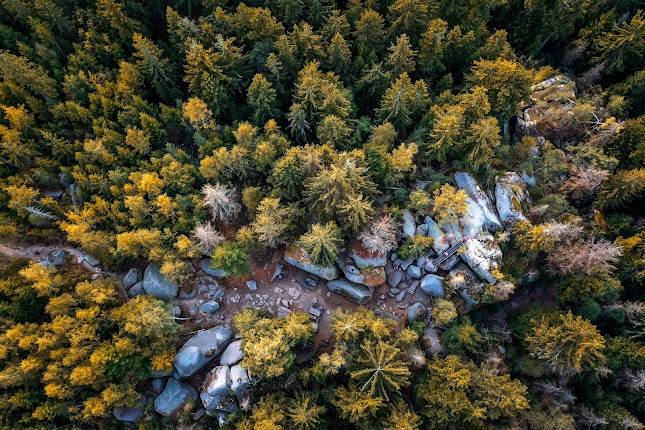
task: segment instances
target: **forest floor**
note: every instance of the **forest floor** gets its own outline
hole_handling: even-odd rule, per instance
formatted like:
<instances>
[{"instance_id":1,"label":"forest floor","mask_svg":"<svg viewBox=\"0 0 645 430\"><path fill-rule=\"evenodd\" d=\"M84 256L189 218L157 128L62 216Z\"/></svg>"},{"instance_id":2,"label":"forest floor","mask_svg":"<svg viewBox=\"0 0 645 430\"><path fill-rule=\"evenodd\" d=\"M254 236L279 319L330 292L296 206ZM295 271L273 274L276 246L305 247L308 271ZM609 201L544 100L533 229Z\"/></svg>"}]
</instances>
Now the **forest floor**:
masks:
<instances>
[{"instance_id":1,"label":"forest floor","mask_svg":"<svg viewBox=\"0 0 645 430\"><path fill-rule=\"evenodd\" d=\"M220 310L211 315L198 314L184 322L190 332L224 323L230 323L235 315L241 310L249 308L260 309L278 315L288 311L298 311L307 313L313 304L319 304L324 310L318 323L318 331L315 341L316 346L325 346L329 338L329 328L331 316L338 309L354 310L360 308L371 309L383 317L394 320L400 324L404 319L409 306L418 301L430 306L430 298L419 289L412 295L407 293L400 302L388 294L387 284L375 287L372 301L366 305L358 305L339 295L328 291L325 280L320 279L314 288L305 287L305 279L315 277L304 271L289 265L283 260L281 252L277 251L264 262L251 258L251 274L241 277L222 280L218 282L226 291ZM198 292L194 298L177 300L177 304L182 308L182 315L186 315L190 306L196 304L198 305L210 299L202 292ZM277 264L283 264L283 276L271 281ZM254 292L246 285L249 280L256 281L257 288Z\"/></svg>"}]
</instances>

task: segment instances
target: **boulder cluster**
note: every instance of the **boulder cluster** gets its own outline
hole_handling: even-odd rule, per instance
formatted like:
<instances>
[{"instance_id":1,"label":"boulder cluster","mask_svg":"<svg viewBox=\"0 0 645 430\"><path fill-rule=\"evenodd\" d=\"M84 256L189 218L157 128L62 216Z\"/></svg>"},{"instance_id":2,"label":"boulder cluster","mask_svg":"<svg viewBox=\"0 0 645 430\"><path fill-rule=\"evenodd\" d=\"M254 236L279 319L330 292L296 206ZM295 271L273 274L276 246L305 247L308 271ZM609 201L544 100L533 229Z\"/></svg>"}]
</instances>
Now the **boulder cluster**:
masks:
<instances>
[{"instance_id":1,"label":"boulder cluster","mask_svg":"<svg viewBox=\"0 0 645 430\"><path fill-rule=\"evenodd\" d=\"M153 404L155 411L164 416L173 417L188 403L201 401L202 405L199 412L217 416L221 423L225 423L227 415L236 411L240 405L249 402L249 385L252 381L250 374L240 363L244 357L241 339L235 339L232 327L228 325L220 325L199 332L188 339L176 354L172 371L153 374L152 391L155 395ZM144 397L140 407L122 408L114 408L113 415L119 420L125 422L136 422L143 416L146 402ZM200 392L186 380L200 372L214 361L217 365L206 374Z\"/></svg>"},{"instance_id":2,"label":"boulder cluster","mask_svg":"<svg viewBox=\"0 0 645 430\"><path fill-rule=\"evenodd\" d=\"M497 278L503 255L493 234L501 231L518 221L525 219L523 213L529 201L528 185L521 175L510 171L496 179L494 190L484 191L472 176L464 172L454 174L455 185L466 193L467 212L456 222L439 223L430 216L404 211L402 219L401 240L417 235L430 236L433 240L431 252L416 259L401 259L394 253L387 255L379 255L366 250L359 241L352 242L348 250L342 253L336 264L325 266L315 265L303 250L296 245L289 247L285 254L285 260L293 266L326 280L328 291L342 295L359 304L366 304L371 301L376 287L387 284L388 294L401 303L407 293L414 293L418 288L427 295L436 298L444 297L446 288L444 284L448 280L463 299L467 308L475 305L488 286L498 285L500 291L512 291L513 286Z\"/></svg>"}]
</instances>

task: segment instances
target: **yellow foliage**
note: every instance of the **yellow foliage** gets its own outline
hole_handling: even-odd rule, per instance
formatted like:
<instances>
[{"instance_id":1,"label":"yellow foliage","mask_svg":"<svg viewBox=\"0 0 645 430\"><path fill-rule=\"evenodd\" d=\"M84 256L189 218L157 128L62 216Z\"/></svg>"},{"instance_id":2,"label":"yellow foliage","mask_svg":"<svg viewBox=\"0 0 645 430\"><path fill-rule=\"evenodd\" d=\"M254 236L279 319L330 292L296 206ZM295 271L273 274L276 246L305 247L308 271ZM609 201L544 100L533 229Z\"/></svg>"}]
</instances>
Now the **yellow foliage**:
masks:
<instances>
[{"instance_id":1,"label":"yellow foliage","mask_svg":"<svg viewBox=\"0 0 645 430\"><path fill-rule=\"evenodd\" d=\"M257 136L258 130L257 128L248 122L241 122L238 126L234 133L235 138L237 143L247 148L251 148L254 146L254 142Z\"/></svg>"},{"instance_id":2,"label":"yellow foliage","mask_svg":"<svg viewBox=\"0 0 645 430\"><path fill-rule=\"evenodd\" d=\"M91 366L79 366L74 368L70 374L69 379L72 384L81 386L90 385L95 382L96 374Z\"/></svg>"},{"instance_id":3,"label":"yellow foliage","mask_svg":"<svg viewBox=\"0 0 645 430\"><path fill-rule=\"evenodd\" d=\"M28 281L32 282L32 287L40 297L55 294L58 290L58 284L60 281L60 277L56 276L53 270L49 269L43 265L38 263L30 262L29 266L20 270L19 274Z\"/></svg>"},{"instance_id":4,"label":"yellow foliage","mask_svg":"<svg viewBox=\"0 0 645 430\"><path fill-rule=\"evenodd\" d=\"M161 274L169 279L174 281L178 281L187 273L188 269L188 264L182 260L170 258L162 262L160 269Z\"/></svg>"},{"instance_id":5,"label":"yellow foliage","mask_svg":"<svg viewBox=\"0 0 645 430\"><path fill-rule=\"evenodd\" d=\"M212 119L212 113L204 101L197 97L192 97L183 104L182 110L184 118L188 120L196 129L209 128L214 128L215 125Z\"/></svg>"},{"instance_id":6,"label":"yellow foliage","mask_svg":"<svg viewBox=\"0 0 645 430\"><path fill-rule=\"evenodd\" d=\"M434 302L432 309L432 315L437 325L443 326L447 324L453 320L458 316L456 309L454 305L450 300L443 299L439 299Z\"/></svg>"},{"instance_id":7,"label":"yellow foliage","mask_svg":"<svg viewBox=\"0 0 645 430\"><path fill-rule=\"evenodd\" d=\"M578 372L586 369L595 367L604 362L605 358L603 352L605 345L605 339L593 324L581 317L573 315L569 310L566 314L548 315L531 322L532 329L527 335L525 339L529 351L533 356L544 360L548 363L562 370L572 370Z\"/></svg>"},{"instance_id":8,"label":"yellow foliage","mask_svg":"<svg viewBox=\"0 0 645 430\"><path fill-rule=\"evenodd\" d=\"M164 185L163 181L156 172L147 172L142 174L131 174L130 178L136 185L139 191L151 195L158 195L161 191Z\"/></svg>"},{"instance_id":9,"label":"yellow foliage","mask_svg":"<svg viewBox=\"0 0 645 430\"><path fill-rule=\"evenodd\" d=\"M149 138L145 132L141 130L134 128L128 128L126 134L125 142L137 152L140 154L145 154L149 150L150 144Z\"/></svg>"},{"instance_id":10,"label":"yellow foliage","mask_svg":"<svg viewBox=\"0 0 645 430\"><path fill-rule=\"evenodd\" d=\"M9 201L7 206L11 209L18 211L23 211L25 207L32 205L40 193L35 189L25 186L6 186L2 189L9 194Z\"/></svg>"},{"instance_id":11,"label":"yellow foliage","mask_svg":"<svg viewBox=\"0 0 645 430\"><path fill-rule=\"evenodd\" d=\"M23 131L27 125L33 121L33 117L29 113L22 105L16 107L12 106L2 106L6 118L11 128L19 132Z\"/></svg>"},{"instance_id":12,"label":"yellow foliage","mask_svg":"<svg viewBox=\"0 0 645 430\"><path fill-rule=\"evenodd\" d=\"M395 173L403 173L414 172L416 167L414 163L414 157L418 151L418 146L414 143L407 144L401 143L399 147L395 148L389 158L390 163Z\"/></svg>"},{"instance_id":13,"label":"yellow foliage","mask_svg":"<svg viewBox=\"0 0 645 430\"><path fill-rule=\"evenodd\" d=\"M43 362L35 357L29 356L20 362L20 368L22 372L26 373L30 373L36 371L40 369L44 366Z\"/></svg>"},{"instance_id":14,"label":"yellow foliage","mask_svg":"<svg viewBox=\"0 0 645 430\"><path fill-rule=\"evenodd\" d=\"M71 389L65 387L60 384L54 383L50 383L45 385L44 392L47 397L52 397L61 400L65 400L71 397L73 393Z\"/></svg>"},{"instance_id":15,"label":"yellow foliage","mask_svg":"<svg viewBox=\"0 0 645 430\"><path fill-rule=\"evenodd\" d=\"M434 201L433 212L440 224L456 222L467 212L467 195L464 190L458 190L448 184L444 184L442 187L434 192Z\"/></svg>"},{"instance_id":16,"label":"yellow foliage","mask_svg":"<svg viewBox=\"0 0 645 430\"><path fill-rule=\"evenodd\" d=\"M155 371L160 371L160 372L172 370L174 357L175 357L175 352L173 349L169 349L158 354L152 357L151 361L152 369Z\"/></svg>"},{"instance_id":17,"label":"yellow foliage","mask_svg":"<svg viewBox=\"0 0 645 430\"><path fill-rule=\"evenodd\" d=\"M172 198L165 194L160 194L157 198L155 202L157 209L160 214L173 220L175 216L175 212L177 208L177 204L173 200Z\"/></svg>"},{"instance_id":18,"label":"yellow foliage","mask_svg":"<svg viewBox=\"0 0 645 430\"><path fill-rule=\"evenodd\" d=\"M174 245L174 247L177 251L180 256L184 258L195 258L198 254L197 248L195 244L191 239L184 235L179 235Z\"/></svg>"},{"instance_id":19,"label":"yellow foliage","mask_svg":"<svg viewBox=\"0 0 645 430\"><path fill-rule=\"evenodd\" d=\"M229 152L226 147L221 147L214 150L211 156L204 157L200 162L199 170L202 176L206 179L211 179L216 178L223 173L228 164L229 156Z\"/></svg>"},{"instance_id":20,"label":"yellow foliage","mask_svg":"<svg viewBox=\"0 0 645 430\"><path fill-rule=\"evenodd\" d=\"M235 330L242 335L244 340L242 345L245 355L242 363L244 367L248 368L255 374L267 377L274 377L283 375L294 362L295 356L291 349L295 344L308 338L313 334L313 330L306 314L297 312L290 313L287 317L273 319L261 317L255 310L247 309L237 314L234 319Z\"/></svg>"},{"instance_id":21,"label":"yellow foliage","mask_svg":"<svg viewBox=\"0 0 645 430\"><path fill-rule=\"evenodd\" d=\"M384 398L373 395L367 392L361 392L358 388L354 387L347 388L342 386L336 390L336 398L332 400L332 404L338 409L341 416L352 423L356 423L364 418L375 415L384 402Z\"/></svg>"},{"instance_id":22,"label":"yellow foliage","mask_svg":"<svg viewBox=\"0 0 645 430\"><path fill-rule=\"evenodd\" d=\"M117 251L128 256L139 257L147 257L152 249L157 246L158 246L161 240L161 232L157 230L143 229L139 229L118 234L116 235L117 243Z\"/></svg>"}]
</instances>

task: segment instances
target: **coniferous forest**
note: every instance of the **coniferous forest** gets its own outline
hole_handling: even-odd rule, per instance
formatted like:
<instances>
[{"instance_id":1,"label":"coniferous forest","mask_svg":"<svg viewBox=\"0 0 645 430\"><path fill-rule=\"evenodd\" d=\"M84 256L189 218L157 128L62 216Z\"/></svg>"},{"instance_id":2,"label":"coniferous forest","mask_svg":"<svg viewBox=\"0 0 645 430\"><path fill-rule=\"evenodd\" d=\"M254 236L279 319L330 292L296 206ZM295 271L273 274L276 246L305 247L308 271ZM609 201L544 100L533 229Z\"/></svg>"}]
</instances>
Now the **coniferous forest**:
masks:
<instances>
[{"instance_id":1,"label":"coniferous forest","mask_svg":"<svg viewBox=\"0 0 645 430\"><path fill-rule=\"evenodd\" d=\"M0 429L363 430L420 430L424 429L645 430L645 3L641 0L159 0L0 0Z\"/></svg>"}]
</instances>

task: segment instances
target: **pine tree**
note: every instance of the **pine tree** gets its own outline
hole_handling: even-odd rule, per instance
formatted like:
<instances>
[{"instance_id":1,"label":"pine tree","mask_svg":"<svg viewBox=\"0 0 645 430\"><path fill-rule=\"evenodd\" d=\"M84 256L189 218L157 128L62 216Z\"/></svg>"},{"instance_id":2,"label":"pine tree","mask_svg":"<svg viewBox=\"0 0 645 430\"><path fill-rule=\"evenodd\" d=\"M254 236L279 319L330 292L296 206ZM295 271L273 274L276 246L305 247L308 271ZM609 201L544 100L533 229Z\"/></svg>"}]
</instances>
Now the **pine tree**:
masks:
<instances>
[{"instance_id":1,"label":"pine tree","mask_svg":"<svg viewBox=\"0 0 645 430\"><path fill-rule=\"evenodd\" d=\"M252 228L260 244L270 248L275 248L276 246L285 242L287 232L290 226L291 209L282 206L279 198L266 197L258 204L256 216L252 224Z\"/></svg>"},{"instance_id":2,"label":"pine tree","mask_svg":"<svg viewBox=\"0 0 645 430\"><path fill-rule=\"evenodd\" d=\"M445 43L445 39L447 31L447 23L440 19L433 19L429 23L427 28L420 39L419 44L419 68L430 76L428 78L435 78L445 71L445 66L443 62L444 53L446 48Z\"/></svg>"},{"instance_id":3,"label":"pine tree","mask_svg":"<svg viewBox=\"0 0 645 430\"><path fill-rule=\"evenodd\" d=\"M408 35L405 33L397 37L396 41L392 43L388 49L389 53L387 59L387 63L391 69L393 76L398 76L405 72L409 74L413 72L415 68L415 60L416 52L412 49Z\"/></svg>"},{"instance_id":4,"label":"pine tree","mask_svg":"<svg viewBox=\"0 0 645 430\"><path fill-rule=\"evenodd\" d=\"M262 124L267 120L274 117L275 115L276 91L268 80L261 74L255 74L252 81L247 90L247 101L254 109L253 118L255 124Z\"/></svg>"},{"instance_id":5,"label":"pine tree","mask_svg":"<svg viewBox=\"0 0 645 430\"><path fill-rule=\"evenodd\" d=\"M389 14L388 18L391 23L389 30L391 34L396 34L407 33L415 42L423 31L431 15L436 12L437 6L436 1L410 0L397 0L388 7Z\"/></svg>"},{"instance_id":6,"label":"pine tree","mask_svg":"<svg viewBox=\"0 0 645 430\"><path fill-rule=\"evenodd\" d=\"M594 368L604 362L603 350L605 346L605 340L602 335L593 324L578 316L574 316L570 311L565 314L561 313L544 316L540 319L531 321L531 330L527 335L525 339L529 352L534 356L543 360L558 370L579 372L586 369Z\"/></svg>"},{"instance_id":7,"label":"pine tree","mask_svg":"<svg viewBox=\"0 0 645 430\"><path fill-rule=\"evenodd\" d=\"M409 379L410 373L407 363L399 358L401 351L395 346L382 340L374 341L366 340L360 345L360 349L354 361L354 369L350 374L351 378L356 381L361 391L366 392L371 396L377 394L389 401L388 392L391 391L396 392L409 384Z\"/></svg>"},{"instance_id":8,"label":"pine tree","mask_svg":"<svg viewBox=\"0 0 645 430\"><path fill-rule=\"evenodd\" d=\"M297 392L295 397L288 402L286 413L287 416L296 430L311 430L319 428L322 422L322 416L325 410L324 408L316 403L316 396L310 393L304 392Z\"/></svg>"},{"instance_id":9,"label":"pine tree","mask_svg":"<svg viewBox=\"0 0 645 430\"><path fill-rule=\"evenodd\" d=\"M388 121L395 125L399 130L405 129L412 124L414 119L422 112L427 102L428 93L425 82L420 80L413 83L407 73L403 72L388 89L382 99L378 114L384 121Z\"/></svg>"},{"instance_id":10,"label":"pine tree","mask_svg":"<svg viewBox=\"0 0 645 430\"><path fill-rule=\"evenodd\" d=\"M530 93L529 87L531 84L531 73L523 66L516 62L500 58L493 60L479 60L475 62L467 79L472 85L484 87L487 91L491 107L491 112L498 120L505 121L509 119L518 108L520 104L527 101Z\"/></svg>"},{"instance_id":11,"label":"pine tree","mask_svg":"<svg viewBox=\"0 0 645 430\"><path fill-rule=\"evenodd\" d=\"M314 224L311 228L309 232L301 236L299 240L299 244L313 262L323 266L328 266L333 264L338 258L340 249L343 243L340 230L334 222L329 222L323 225L319 224Z\"/></svg>"},{"instance_id":12,"label":"pine tree","mask_svg":"<svg viewBox=\"0 0 645 430\"><path fill-rule=\"evenodd\" d=\"M137 66L144 76L146 76L153 84L159 94L164 94L164 90L172 84L172 69L170 65L169 60L163 57L163 51L157 45L147 38L136 32L133 36L133 44L134 50L133 55L137 60Z\"/></svg>"},{"instance_id":13,"label":"pine tree","mask_svg":"<svg viewBox=\"0 0 645 430\"><path fill-rule=\"evenodd\" d=\"M526 387L518 381L511 380L508 375L494 375L483 369L477 368L473 363L461 361L459 357L452 355L443 358L435 359L429 362L427 377L422 383L417 386L417 395L423 407L423 413L427 418L431 428L443 428L451 424L462 425L466 423L476 426L481 426L489 420L495 420L501 417L512 417L529 406L526 397Z\"/></svg>"},{"instance_id":14,"label":"pine tree","mask_svg":"<svg viewBox=\"0 0 645 430\"><path fill-rule=\"evenodd\" d=\"M331 39L326 50L326 62L333 71L337 74L342 75L343 71L345 71L351 62L351 51L346 40L340 33L336 33Z\"/></svg>"},{"instance_id":15,"label":"pine tree","mask_svg":"<svg viewBox=\"0 0 645 430\"><path fill-rule=\"evenodd\" d=\"M354 34L359 54L365 57L378 51L380 51L385 38L384 21L383 17L377 12L371 9L365 9L361 14L355 25L355 30Z\"/></svg>"}]
</instances>

